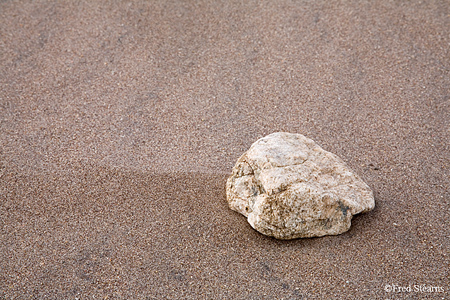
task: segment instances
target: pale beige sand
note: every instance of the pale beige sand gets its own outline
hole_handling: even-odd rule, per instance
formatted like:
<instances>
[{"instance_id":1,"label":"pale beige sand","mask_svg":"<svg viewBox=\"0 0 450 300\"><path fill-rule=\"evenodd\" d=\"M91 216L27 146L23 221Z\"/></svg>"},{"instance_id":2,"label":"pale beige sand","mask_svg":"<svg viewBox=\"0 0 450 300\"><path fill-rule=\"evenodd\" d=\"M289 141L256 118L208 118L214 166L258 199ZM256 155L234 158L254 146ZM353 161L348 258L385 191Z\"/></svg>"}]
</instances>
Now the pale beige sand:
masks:
<instances>
[{"instance_id":1,"label":"pale beige sand","mask_svg":"<svg viewBox=\"0 0 450 300\"><path fill-rule=\"evenodd\" d=\"M446 1L278 1L98 1L0 1L0 299L444 299L449 297L450 123L450 3ZM339 236L281 242L261 235L248 226L245 218L227 208L224 184L237 158L257 139L275 131L302 133L342 158L375 190L376 210L354 218L351 230ZM444 288L444 292L415 292L414 285ZM413 290L385 292L388 284Z\"/></svg>"}]
</instances>

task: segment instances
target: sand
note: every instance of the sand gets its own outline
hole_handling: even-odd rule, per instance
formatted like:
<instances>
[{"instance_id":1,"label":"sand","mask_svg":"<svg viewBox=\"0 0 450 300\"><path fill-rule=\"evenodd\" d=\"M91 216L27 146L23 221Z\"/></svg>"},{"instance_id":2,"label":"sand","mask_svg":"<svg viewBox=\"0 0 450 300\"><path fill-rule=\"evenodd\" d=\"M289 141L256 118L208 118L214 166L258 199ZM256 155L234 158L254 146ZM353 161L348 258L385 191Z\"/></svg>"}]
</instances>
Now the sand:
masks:
<instances>
[{"instance_id":1,"label":"sand","mask_svg":"<svg viewBox=\"0 0 450 300\"><path fill-rule=\"evenodd\" d=\"M222 1L0 1L0 299L449 299L450 195L450 2L442 1ZM339 236L281 241L263 236L251 228L244 217L226 207L225 182L237 158L257 139L276 131L300 133L316 141L321 147L340 156L374 190L376 210L353 218L351 230Z\"/></svg>"}]
</instances>

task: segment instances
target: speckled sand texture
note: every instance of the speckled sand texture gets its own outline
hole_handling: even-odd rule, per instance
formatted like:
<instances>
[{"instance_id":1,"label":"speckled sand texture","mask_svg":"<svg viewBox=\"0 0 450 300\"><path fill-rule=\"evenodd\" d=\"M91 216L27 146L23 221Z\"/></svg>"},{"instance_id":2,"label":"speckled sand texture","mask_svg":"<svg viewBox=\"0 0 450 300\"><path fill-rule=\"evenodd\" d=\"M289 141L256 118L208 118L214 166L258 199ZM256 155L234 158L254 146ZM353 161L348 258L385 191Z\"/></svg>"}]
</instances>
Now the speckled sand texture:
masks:
<instances>
[{"instance_id":1,"label":"speckled sand texture","mask_svg":"<svg viewBox=\"0 0 450 300\"><path fill-rule=\"evenodd\" d=\"M0 1L0 299L449 299L450 199L450 1L138 1L40 1ZM225 196L225 182L236 160L256 140L275 131L301 133L342 158L375 192L376 210L353 219L351 229L342 235L282 242L262 235L251 228L244 217L228 208ZM442 291L420 292L414 288L442 287Z\"/></svg>"}]
</instances>

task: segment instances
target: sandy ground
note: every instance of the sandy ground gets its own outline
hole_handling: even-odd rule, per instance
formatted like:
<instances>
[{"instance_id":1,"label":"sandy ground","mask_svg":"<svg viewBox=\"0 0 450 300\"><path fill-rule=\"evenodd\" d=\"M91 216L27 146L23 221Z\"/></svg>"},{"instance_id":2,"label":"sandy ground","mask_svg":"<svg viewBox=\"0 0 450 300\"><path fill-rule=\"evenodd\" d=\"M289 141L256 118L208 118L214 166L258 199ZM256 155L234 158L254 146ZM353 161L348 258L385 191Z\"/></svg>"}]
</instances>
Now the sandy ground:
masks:
<instances>
[{"instance_id":1,"label":"sandy ground","mask_svg":"<svg viewBox=\"0 0 450 300\"><path fill-rule=\"evenodd\" d=\"M0 299L449 299L450 197L450 1L195 1L0 1ZM343 235L281 242L264 236L253 230L242 216L228 209L225 196L225 182L237 158L257 139L275 131L302 133L345 160L375 192L376 210L353 219L351 230Z\"/></svg>"}]
</instances>

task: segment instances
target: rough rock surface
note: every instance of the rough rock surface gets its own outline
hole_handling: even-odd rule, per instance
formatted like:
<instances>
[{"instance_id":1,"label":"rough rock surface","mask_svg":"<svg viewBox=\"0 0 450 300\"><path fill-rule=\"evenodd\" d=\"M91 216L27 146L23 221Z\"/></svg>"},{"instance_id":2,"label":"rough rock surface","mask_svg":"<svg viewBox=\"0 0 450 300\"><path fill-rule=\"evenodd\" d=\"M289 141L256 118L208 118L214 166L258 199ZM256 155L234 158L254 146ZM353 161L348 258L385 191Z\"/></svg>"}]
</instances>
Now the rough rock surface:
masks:
<instances>
[{"instance_id":1,"label":"rough rock surface","mask_svg":"<svg viewBox=\"0 0 450 300\"><path fill-rule=\"evenodd\" d=\"M258 231L266 235L281 239L289 239L341 234L350 228L352 215L372 210L375 205L373 194L368 185L349 169L342 159L331 153L324 150L312 140L300 134L278 132L269 135L255 142L246 153L239 158L226 185L227 198L230 208L246 216L251 226Z\"/></svg>"}]
</instances>

